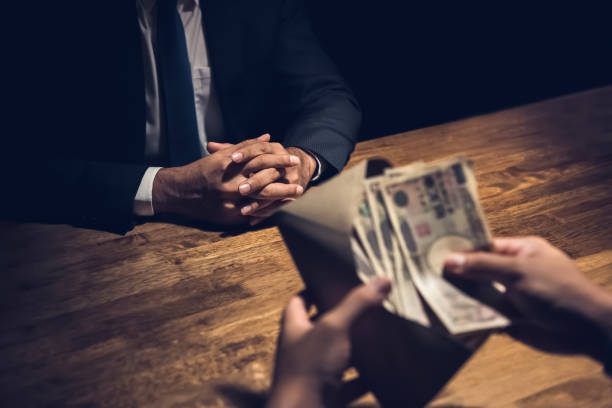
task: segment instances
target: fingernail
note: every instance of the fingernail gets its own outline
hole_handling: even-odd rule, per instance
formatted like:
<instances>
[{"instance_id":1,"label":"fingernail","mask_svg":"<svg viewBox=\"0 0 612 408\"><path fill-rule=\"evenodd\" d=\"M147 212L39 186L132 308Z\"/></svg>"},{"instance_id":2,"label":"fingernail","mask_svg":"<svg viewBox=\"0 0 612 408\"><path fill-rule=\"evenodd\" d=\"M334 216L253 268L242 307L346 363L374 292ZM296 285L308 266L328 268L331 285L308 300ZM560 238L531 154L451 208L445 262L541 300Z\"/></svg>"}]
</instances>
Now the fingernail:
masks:
<instances>
[{"instance_id":1,"label":"fingernail","mask_svg":"<svg viewBox=\"0 0 612 408\"><path fill-rule=\"evenodd\" d=\"M384 296L388 295L391 290L391 283L389 279L383 277L377 276L371 279L368 283L368 284L381 294L386 295Z\"/></svg>"},{"instance_id":2,"label":"fingernail","mask_svg":"<svg viewBox=\"0 0 612 408\"><path fill-rule=\"evenodd\" d=\"M461 273L466 261L465 255L458 253L451 253L446 257L445 262L445 266L448 271L455 273Z\"/></svg>"},{"instance_id":3,"label":"fingernail","mask_svg":"<svg viewBox=\"0 0 612 408\"><path fill-rule=\"evenodd\" d=\"M291 164L298 165L300 164L300 160L299 157L292 155L291 154L290 159Z\"/></svg>"},{"instance_id":4,"label":"fingernail","mask_svg":"<svg viewBox=\"0 0 612 408\"><path fill-rule=\"evenodd\" d=\"M244 183L239 186L239 192L244 195L248 194L251 190L251 187L249 183Z\"/></svg>"},{"instance_id":5,"label":"fingernail","mask_svg":"<svg viewBox=\"0 0 612 408\"><path fill-rule=\"evenodd\" d=\"M247 215L251 210L253 208L249 205L242 207L241 210L242 215Z\"/></svg>"},{"instance_id":6,"label":"fingernail","mask_svg":"<svg viewBox=\"0 0 612 408\"><path fill-rule=\"evenodd\" d=\"M301 195L302 194L304 190L302 186L298 185L296 188L296 193L297 195Z\"/></svg>"},{"instance_id":7,"label":"fingernail","mask_svg":"<svg viewBox=\"0 0 612 408\"><path fill-rule=\"evenodd\" d=\"M239 152L235 152L237 153L233 153L231 157L234 162L238 162L243 158L243 154Z\"/></svg>"}]
</instances>

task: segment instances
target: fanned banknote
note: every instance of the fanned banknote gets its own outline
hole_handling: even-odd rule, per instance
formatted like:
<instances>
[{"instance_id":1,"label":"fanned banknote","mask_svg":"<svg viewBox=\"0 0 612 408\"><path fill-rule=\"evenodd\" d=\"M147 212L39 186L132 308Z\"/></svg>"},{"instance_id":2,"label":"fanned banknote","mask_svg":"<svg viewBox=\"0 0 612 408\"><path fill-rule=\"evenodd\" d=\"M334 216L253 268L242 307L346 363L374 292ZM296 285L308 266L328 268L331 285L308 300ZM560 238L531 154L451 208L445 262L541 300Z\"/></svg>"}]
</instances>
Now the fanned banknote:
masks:
<instances>
[{"instance_id":1,"label":"fanned banknote","mask_svg":"<svg viewBox=\"0 0 612 408\"><path fill-rule=\"evenodd\" d=\"M492 308L471 297L450 283L442 277L443 262L448 252L486 249L490 247L491 239L484 215L478 201L476 183L470 166L465 159L456 158L428 165L419 164L406 168L403 175L393 171L393 177L388 177L383 186L383 197L390 220L398 239L401 252L417 289L450 333L455 334L507 326L510 322L507 318Z\"/></svg>"},{"instance_id":2,"label":"fanned banknote","mask_svg":"<svg viewBox=\"0 0 612 408\"><path fill-rule=\"evenodd\" d=\"M352 239L351 243L354 254L356 258L364 258L361 256L367 254L366 261L370 261L367 270L377 275L386 277L392 279L387 270L383 264L381 251L375 234L370 205L364 192L359 200L358 215L354 223L354 228L360 243L365 253L356 254L356 247L357 243ZM397 291L394 287L390 296L384 303L384 307L391 312L397 312L399 306L396 300L396 295ZM363 281L366 275L362 273L359 276ZM367 269L361 264L361 270L363 271ZM363 264L363 259L359 260Z\"/></svg>"},{"instance_id":3,"label":"fanned banknote","mask_svg":"<svg viewBox=\"0 0 612 408\"><path fill-rule=\"evenodd\" d=\"M401 258L398 242L390 223L382 197L381 186L385 179L383 176L365 180L365 188L370 210L371 222L378 245L381 260L385 270L384 275L396 283L397 288L392 294L391 298L396 307L397 313L405 318L413 320L423 325L429 326L429 321L419 297L410 277L407 267Z\"/></svg>"},{"instance_id":4,"label":"fanned banknote","mask_svg":"<svg viewBox=\"0 0 612 408\"><path fill-rule=\"evenodd\" d=\"M365 191L364 192L359 199L358 206L358 215L355 221L354 226L358 237L367 255L370 259L373 268L378 275L385 275L385 270L390 270L386 264L387 260L383 258L382 248L376 234L376 228L372 212L373 211Z\"/></svg>"},{"instance_id":5,"label":"fanned banknote","mask_svg":"<svg viewBox=\"0 0 612 408\"><path fill-rule=\"evenodd\" d=\"M390 167L385 169L384 174L384 178L387 180L392 179L397 177L401 177L407 174L411 174L428 165L423 161L417 161L405 166L397 167Z\"/></svg>"},{"instance_id":6,"label":"fanned banknote","mask_svg":"<svg viewBox=\"0 0 612 408\"><path fill-rule=\"evenodd\" d=\"M351 237L350 242L354 260L356 267L356 271L357 275L363 282L367 282L375 276L379 276L381 275L380 271L376 271L371 261L371 258L364 253L364 249L359 242L355 237ZM393 302L392 298L383 301L383 307L391 313L398 313L398 306ZM393 288L391 293L397 292L397 290Z\"/></svg>"}]
</instances>

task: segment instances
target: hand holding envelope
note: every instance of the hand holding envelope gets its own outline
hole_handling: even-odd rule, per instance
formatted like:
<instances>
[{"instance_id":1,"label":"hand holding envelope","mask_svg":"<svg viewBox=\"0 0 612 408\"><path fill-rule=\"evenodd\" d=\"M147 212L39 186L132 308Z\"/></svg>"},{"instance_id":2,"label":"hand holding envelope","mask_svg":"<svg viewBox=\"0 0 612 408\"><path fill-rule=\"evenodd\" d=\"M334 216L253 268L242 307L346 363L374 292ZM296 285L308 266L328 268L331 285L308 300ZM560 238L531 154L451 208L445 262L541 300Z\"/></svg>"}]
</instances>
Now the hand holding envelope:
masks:
<instances>
[{"instance_id":1,"label":"hand holding envelope","mask_svg":"<svg viewBox=\"0 0 612 408\"><path fill-rule=\"evenodd\" d=\"M510 323L504 315L442 277L442 265L447 253L458 250L487 249L492 239L479 201L474 176L470 165L465 159L457 158L430 164L420 162L403 168L391 169L386 161L378 159L367 160L349 169L285 207L277 215L280 230L315 304L321 312L331 309L359 280L366 281L376 275L385 276L393 281L393 291L383 309L372 311L356 325L353 334L355 367L368 380L380 401L428 401L471 354L468 342L483 341L482 330L504 327ZM401 370L403 376L393 376Z\"/></svg>"},{"instance_id":2,"label":"hand holding envelope","mask_svg":"<svg viewBox=\"0 0 612 408\"><path fill-rule=\"evenodd\" d=\"M484 213L479 202L476 184L471 165L463 158L452 158L429 164L420 162L401 168L387 168L384 173L375 177L364 177L363 170L353 169L334 180L338 185L331 189L324 187L310 195L310 200L301 199L285 208L283 212L310 221L308 227L321 243L335 249L339 255L353 259L357 276L364 282L374 275L388 277L394 284L393 293L384 306L390 312L425 326L431 325L428 313L433 312L449 334L454 335L509 326L510 322L504 315L453 285L442 276L444 259L450 252L488 249L492 241Z\"/></svg>"}]
</instances>

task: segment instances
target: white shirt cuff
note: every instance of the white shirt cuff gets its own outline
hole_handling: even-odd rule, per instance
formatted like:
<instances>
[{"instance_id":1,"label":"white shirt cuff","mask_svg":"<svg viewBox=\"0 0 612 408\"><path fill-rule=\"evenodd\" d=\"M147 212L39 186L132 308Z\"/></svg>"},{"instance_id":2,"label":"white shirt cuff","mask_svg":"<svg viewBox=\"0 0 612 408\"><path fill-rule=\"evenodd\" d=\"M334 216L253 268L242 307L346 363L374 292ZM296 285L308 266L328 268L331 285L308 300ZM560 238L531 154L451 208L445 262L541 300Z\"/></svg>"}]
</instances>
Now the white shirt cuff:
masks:
<instances>
[{"instance_id":1,"label":"white shirt cuff","mask_svg":"<svg viewBox=\"0 0 612 408\"><path fill-rule=\"evenodd\" d=\"M145 172L135 196L133 210L135 215L142 216L152 216L155 214L152 201L152 192L154 179L157 173L162 167L149 167Z\"/></svg>"},{"instance_id":2,"label":"white shirt cuff","mask_svg":"<svg viewBox=\"0 0 612 408\"><path fill-rule=\"evenodd\" d=\"M313 182L317 180L321 177L322 172L322 168L320 160L316 154L312 154L311 152L311 156L316 160L317 165L315 170L315 174L313 176L311 180L311 182Z\"/></svg>"}]
</instances>

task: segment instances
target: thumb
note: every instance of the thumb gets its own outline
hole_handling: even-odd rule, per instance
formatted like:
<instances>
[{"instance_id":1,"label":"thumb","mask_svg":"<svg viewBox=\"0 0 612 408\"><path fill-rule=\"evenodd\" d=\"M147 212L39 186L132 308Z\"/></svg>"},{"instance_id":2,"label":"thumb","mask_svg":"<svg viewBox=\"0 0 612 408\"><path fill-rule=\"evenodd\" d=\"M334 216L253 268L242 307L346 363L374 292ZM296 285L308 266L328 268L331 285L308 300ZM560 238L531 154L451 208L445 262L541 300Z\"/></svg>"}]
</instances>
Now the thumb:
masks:
<instances>
[{"instance_id":1,"label":"thumb","mask_svg":"<svg viewBox=\"0 0 612 408\"><path fill-rule=\"evenodd\" d=\"M474 279L481 279L491 281L507 282L516 277L519 273L515 257L485 252L474 252L472 253L452 253L445 259L445 271L453 275Z\"/></svg>"},{"instance_id":2,"label":"thumb","mask_svg":"<svg viewBox=\"0 0 612 408\"><path fill-rule=\"evenodd\" d=\"M324 318L328 322L341 329L345 330L349 330L352 324L367 310L382 304L383 300L387 297L391 290L391 282L386 278L378 276L373 278L366 284L364 284L354 289L342 300L340 304L330 311Z\"/></svg>"},{"instance_id":3,"label":"thumb","mask_svg":"<svg viewBox=\"0 0 612 408\"><path fill-rule=\"evenodd\" d=\"M313 325L309 318L304 299L299 296L295 296L290 301L286 307L283 314L281 329L282 333L281 334L282 338L291 341L300 337L313 326Z\"/></svg>"},{"instance_id":4,"label":"thumb","mask_svg":"<svg viewBox=\"0 0 612 408\"><path fill-rule=\"evenodd\" d=\"M207 149L210 154L211 152L211 154L216 152L227 148L233 146L232 144L228 143L209 142L207 145Z\"/></svg>"},{"instance_id":5,"label":"thumb","mask_svg":"<svg viewBox=\"0 0 612 408\"><path fill-rule=\"evenodd\" d=\"M271 137L269 133L267 133L262 135L257 138L258 141L269 142Z\"/></svg>"}]
</instances>

